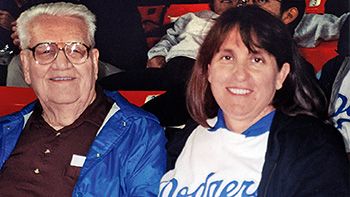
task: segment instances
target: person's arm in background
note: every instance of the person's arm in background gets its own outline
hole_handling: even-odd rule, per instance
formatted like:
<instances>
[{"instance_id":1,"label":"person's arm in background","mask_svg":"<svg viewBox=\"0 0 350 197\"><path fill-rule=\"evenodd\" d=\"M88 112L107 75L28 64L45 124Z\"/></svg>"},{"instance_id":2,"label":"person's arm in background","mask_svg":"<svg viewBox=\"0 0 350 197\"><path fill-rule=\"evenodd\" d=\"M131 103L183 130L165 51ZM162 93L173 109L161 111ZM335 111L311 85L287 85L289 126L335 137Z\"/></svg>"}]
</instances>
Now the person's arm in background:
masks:
<instances>
[{"instance_id":1,"label":"person's arm in background","mask_svg":"<svg viewBox=\"0 0 350 197\"><path fill-rule=\"evenodd\" d=\"M13 41L13 43L14 45L19 47L20 45L20 44L17 31L17 26L15 25L17 25L16 21L15 21L11 23L12 27L11 26L12 32L11 37Z\"/></svg>"},{"instance_id":2,"label":"person's arm in background","mask_svg":"<svg viewBox=\"0 0 350 197\"><path fill-rule=\"evenodd\" d=\"M12 24L14 24L16 19L13 14L5 10L1 10L0 8L0 49L4 48L9 47L9 49L13 51L13 50L18 47L12 44L11 32L12 33L11 28L12 30ZM7 45L6 47L4 46Z\"/></svg>"},{"instance_id":3,"label":"person's arm in background","mask_svg":"<svg viewBox=\"0 0 350 197\"><path fill-rule=\"evenodd\" d=\"M12 24L15 20L15 18L8 12L4 10L0 10L0 27L1 27L5 29L10 31L11 29L11 22Z\"/></svg>"},{"instance_id":4,"label":"person's arm in background","mask_svg":"<svg viewBox=\"0 0 350 197\"><path fill-rule=\"evenodd\" d=\"M191 19L192 15L190 14L185 14L177 19L174 24L174 27L168 29L166 34L162 37L160 41L148 51L148 58L147 67L150 68L161 68L166 63L165 59L169 51L172 47L176 45L180 42L182 38L178 36L181 35L184 31L186 26Z\"/></svg>"}]
</instances>

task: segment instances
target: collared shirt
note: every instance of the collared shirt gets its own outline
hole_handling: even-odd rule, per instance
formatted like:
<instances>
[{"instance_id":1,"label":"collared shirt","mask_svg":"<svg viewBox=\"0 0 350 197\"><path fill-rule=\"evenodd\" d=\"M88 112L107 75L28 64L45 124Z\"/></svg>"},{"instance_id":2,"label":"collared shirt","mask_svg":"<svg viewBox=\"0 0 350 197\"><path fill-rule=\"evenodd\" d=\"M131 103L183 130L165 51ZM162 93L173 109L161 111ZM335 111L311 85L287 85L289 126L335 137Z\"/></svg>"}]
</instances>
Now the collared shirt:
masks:
<instances>
[{"instance_id":1,"label":"collared shirt","mask_svg":"<svg viewBox=\"0 0 350 197\"><path fill-rule=\"evenodd\" d=\"M89 105L79 118L71 124L57 131L50 126L42 117L42 109L39 102L32 115L29 119L21 135L15 148L1 170L0 177L0 192L1 196L71 196L75 184L79 176L80 170L84 162L84 159L96 135L113 103L103 94L101 90L97 89L97 95L95 101Z\"/></svg>"}]
</instances>

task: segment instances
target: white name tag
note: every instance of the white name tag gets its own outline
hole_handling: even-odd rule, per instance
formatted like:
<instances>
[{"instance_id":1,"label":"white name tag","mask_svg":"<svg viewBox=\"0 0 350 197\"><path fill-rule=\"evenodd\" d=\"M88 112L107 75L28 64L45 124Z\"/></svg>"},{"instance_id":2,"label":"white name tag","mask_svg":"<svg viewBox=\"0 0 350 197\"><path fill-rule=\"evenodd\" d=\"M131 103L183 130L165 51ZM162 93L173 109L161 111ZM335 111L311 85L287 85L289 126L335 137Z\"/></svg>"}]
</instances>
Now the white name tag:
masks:
<instances>
[{"instance_id":1,"label":"white name tag","mask_svg":"<svg viewBox=\"0 0 350 197\"><path fill-rule=\"evenodd\" d=\"M84 156L73 154L72 157L72 159L70 163L71 166L80 167L82 167L86 159L86 157Z\"/></svg>"}]
</instances>

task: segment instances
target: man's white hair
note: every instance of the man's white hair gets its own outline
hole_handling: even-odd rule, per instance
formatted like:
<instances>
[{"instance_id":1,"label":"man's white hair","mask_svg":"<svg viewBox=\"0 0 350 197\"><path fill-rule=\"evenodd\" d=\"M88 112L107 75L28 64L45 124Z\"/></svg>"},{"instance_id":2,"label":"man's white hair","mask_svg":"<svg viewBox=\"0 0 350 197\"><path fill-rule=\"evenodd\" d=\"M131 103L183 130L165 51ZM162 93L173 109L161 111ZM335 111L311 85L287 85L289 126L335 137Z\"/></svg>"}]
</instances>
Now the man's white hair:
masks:
<instances>
[{"instance_id":1,"label":"man's white hair","mask_svg":"<svg viewBox=\"0 0 350 197\"><path fill-rule=\"evenodd\" d=\"M17 20L17 30L21 48L24 49L29 46L30 36L28 30L28 25L37 17L42 15L59 16L69 16L81 18L85 22L87 26L88 32L88 38L92 47L95 45L94 35L96 30L96 26L95 24L96 20L95 16L88 8L83 5L63 2L59 2L55 3L49 3L41 4L32 7L27 10L21 14Z\"/></svg>"}]
</instances>

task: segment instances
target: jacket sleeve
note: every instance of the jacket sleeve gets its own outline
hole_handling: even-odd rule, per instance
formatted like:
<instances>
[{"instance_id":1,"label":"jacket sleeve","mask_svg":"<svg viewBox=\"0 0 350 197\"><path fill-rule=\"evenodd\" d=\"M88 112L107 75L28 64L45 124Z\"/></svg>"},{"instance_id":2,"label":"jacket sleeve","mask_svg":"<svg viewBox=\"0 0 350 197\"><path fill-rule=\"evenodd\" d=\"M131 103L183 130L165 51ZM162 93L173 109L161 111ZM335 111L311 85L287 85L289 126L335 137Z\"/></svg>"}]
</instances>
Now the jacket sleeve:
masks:
<instances>
[{"instance_id":1,"label":"jacket sleeve","mask_svg":"<svg viewBox=\"0 0 350 197\"><path fill-rule=\"evenodd\" d=\"M288 196L322 196L326 197L333 196L350 196L350 184L349 163L346 156L344 144L341 136L337 130L330 126L327 126L323 131L315 132L311 132L311 135L305 135L305 140L300 140L301 144L298 148L294 159L290 161L291 163L287 179L292 180L289 185L289 190L293 195L288 194ZM305 132L309 132L306 129Z\"/></svg>"},{"instance_id":2,"label":"jacket sleeve","mask_svg":"<svg viewBox=\"0 0 350 197\"><path fill-rule=\"evenodd\" d=\"M133 137L133 143L130 148L130 154L127 161L127 168L129 176L126 181L127 189L127 196L139 197L152 196L157 196L158 193L160 180L165 172L166 162L165 142L166 142L163 128L156 121L149 119L143 119L139 121L136 121L133 127L135 134Z\"/></svg>"},{"instance_id":3,"label":"jacket sleeve","mask_svg":"<svg viewBox=\"0 0 350 197\"><path fill-rule=\"evenodd\" d=\"M166 57L170 49L181 41L180 35L184 32L186 25L192 20L193 14L190 13L188 14L183 15L176 20L173 28L169 28L166 33L157 44L150 49L148 53L148 59L150 59L156 56L162 56Z\"/></svg>"}]
</instances>

